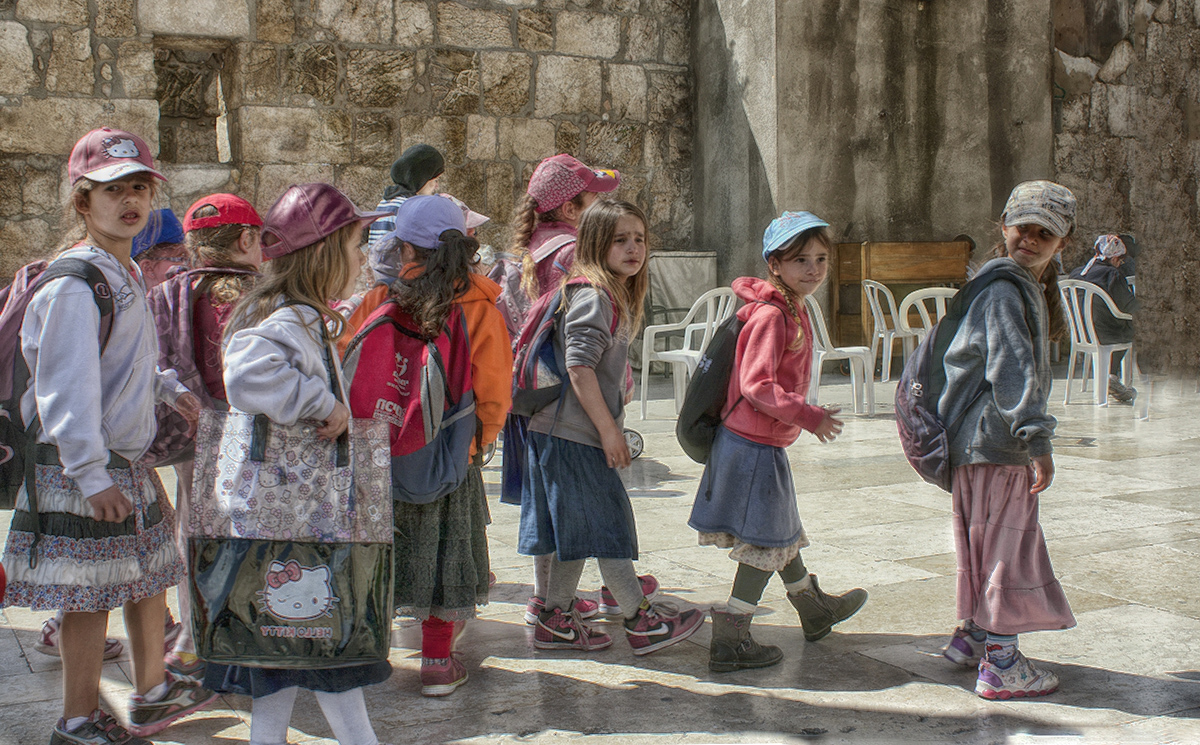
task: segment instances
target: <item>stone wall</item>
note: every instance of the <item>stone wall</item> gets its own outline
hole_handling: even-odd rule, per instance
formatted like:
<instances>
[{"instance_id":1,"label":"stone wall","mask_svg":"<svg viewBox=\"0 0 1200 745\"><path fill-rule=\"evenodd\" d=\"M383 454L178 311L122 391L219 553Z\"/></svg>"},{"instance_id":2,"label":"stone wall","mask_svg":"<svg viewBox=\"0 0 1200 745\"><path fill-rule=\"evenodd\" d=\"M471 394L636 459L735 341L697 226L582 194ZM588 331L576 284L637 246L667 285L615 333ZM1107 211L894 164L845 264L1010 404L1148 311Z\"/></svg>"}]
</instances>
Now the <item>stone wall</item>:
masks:
<instances>
[{"instance_id":1,"label":"stone wall","mask_svg":"<svg viewBox=\"0 0 1200 745\"><path fill-rule=\"evenodd\" d=\"M556 152L569 152L598 167L618 168L624 176L620 195L647 209L655 248L688 248L692 232L691 179L692 125L689 55L691 0L142 0L0 0L0 175L0 277L50 247L59 233L67 154L76 139L92 127L108 124L140 133L158 152L167 176L166 200L179 211L201 194L225 189L246 196L264 212L289 182L330 180L367 208L379 201L391 161L407 146L423 141L440 149L448 161L442 187L494 219L482 232L483 239L502 244L512 207L538 160Z\"/></svg>"},{"instance_id":2,"label":"stone wall","mask_svg":"<svg viewBox=\"0 0 1200 745\"><path fill-rule=\"evenodd\" d=\"M1140 308L1135 323L1139 361L1144 369L1165 372L1187 371L1193 377L1200 364L1200 263L1200 206L1197 183L1200 178L1200 4L1178 0L1100 3L1105 22L1098 27L1074 2L1059 2L1056 12L1055 166L1058 180L1072 188L1079 198L1079 232L1065 263L1075 267L1089 255L1096 236L1103 233L1133 233L1141 248L1136 274Z\"/></svg>"}]
</instances>

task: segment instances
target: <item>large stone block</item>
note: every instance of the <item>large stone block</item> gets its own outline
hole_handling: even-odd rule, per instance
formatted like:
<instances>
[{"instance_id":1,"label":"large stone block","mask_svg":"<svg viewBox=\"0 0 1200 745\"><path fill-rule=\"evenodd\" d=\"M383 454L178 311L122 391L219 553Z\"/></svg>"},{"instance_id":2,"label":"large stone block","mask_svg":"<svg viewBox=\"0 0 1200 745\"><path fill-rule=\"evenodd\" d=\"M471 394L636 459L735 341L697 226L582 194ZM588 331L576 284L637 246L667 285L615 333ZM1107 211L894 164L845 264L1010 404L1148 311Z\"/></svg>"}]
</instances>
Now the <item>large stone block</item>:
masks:
<instances>
[{"instance_id":1,"label":"large stone block","mask_svg":"<svg viewBox=\"0 0 1200 745\"><path fill-rule=\"evenodd\" d=\"M624 169L632 169L641 164L644 150L645 130L644 125L629 123L593 122L587 125L586 150L583 160L594 167Z\"/></svg>"},{"instance_id":2,"label":"large stone block","mask_svg":"<svg viewBox=\"0 0 1200 745\"><path fill-rule=\"evenodd\" d=\"M433 53L428 69L428 76L434 111L443 115L465 115L478 112L480 93L480 68L479 53L458 49L442 49Z\"/></svg>"},{"instance_id":3,"label":"large stone block","mask_svg":"<svg viewBox=\"0 0 1200 745\"><path fill-rule=\"evenodd\" d=\"M284 165L263 165L255 170L253 182L255 186L251 200L264 215L289 186L293 184L316 182L333 183L335 177L334 166L323 163L304 163ZM247 184L252 182L242 181Z\"/></svg>"},{"instance_id":4,"label":"large stone block","mask_svg":"<svg viewBox=\"0 0 1200 745\"><path fill-rule=\"evenodd\" d=\"M134 22L134 0L97 0L94 30L97 36L111 38L122 38L134 36L137 32Z\"/></svg>"},{"instance_id":5,"label":"large stone block","mask_svg":"<svg viewBox=\"0 0 1200 745\"><path fill-rule=\"evenodd\" d=\"M597 60L584 59L557 55L547 55L540 58L536 81L535 116L548 117L560 114L601 114L601 63Z\"/></svg>"},{"instance_id":6,"label":"large stone block","mask_svg":"<svg viewBox=\"0 0 1200 745\"><path fill-rule=\"evenodd\" d=\"M690 63L690 45L689 26L685 23L664 23L662 27L662 61L669 64L686 65Z\"/></svg>"},{"instance_id":7,"label":"large stone block","mask_svg":"<svg viewBox=\"0 0 1200 745\"><path fill-rule=\"evenodd\" d=\"M627 37L625 58L631 61L653 61L658 59L659 39L658 25L653 18L642 16L635 16L628 19L627 24Z\"/></svg>"},{"instance_id":8,"label":"large stone block","mask_svg":"<svg viewBox=\"0 0 1200 745\"><path fill-rule=\"evenodd\" d=\"M298 164L329 163L349 163L351 147L351 125L349 115L343 111L288 107L246 106L239 111L238 134L242 159L249 162Z\"/></svg>"},{"instance_id":9,"label":"large stone block","mask_svg":"<svg viewBox=\"0 0 1200 745\"><path fill-rule=\"evenodd\" d=\"M55 214L61 209L62 201L60 195L60 168L54 168L44 169L28 167L24 171L21 187L23 203L23 212L27 215L40 215Z\"/></svg>"},{"instance_id":10,"label":"large stone block","mask_svg":"<svg viewBox=\"0 0 1200 745\"><path fill-rule=\"evenodd\" d=\"M497 230L501 237L513 211L514 206L516 185L514 168L508 163L488 163L486 167L486 204L484 205L491 220L487 226Z\"/></svg>"},{"instance_id":11,"label":"large stone block","mask_svg":"<svg viewBox=\"0 0 1200 745\"><path fill-rule=\"evenodd\" d=\"M349 2L342 0L315 0L314 18L317 24L330 30L338 40L357 43L385 44L391 43L394 18L394 9L393 0L356 0Z\"/></svg>"},{"instance_id":12,"label":"large stone block","mask_svg":"<svg viewBox=\"0 0 1200 745\"><path fill-rule=\"evenodd\" d=\"M1132 86L1116 85L1106 86L1108 132L1119 137L1131 137L1140 135L1136 125L1137 110L1141 97L1138 90Z\"/></svg>"},{"instance_id":13,"label":"large stone block","mask_svg":"<svg viewBox=\"0 0 1200 745\"><path fill-rule=\"evenodd\" d=\"M433 35L434 23L428 7L424 2L416 2L405 0L397 3L395 9L396 15L394 43L403 47L418 47L431 45L433 41Z\"/></svg>"},{"instance_id":14,"label":"large stone block","mask_svg":"<svg viewBox=\"0 0 1200 745\"><path fill-rule=\"evenodd\" d=\"M537 10L519 10L517 24L518 45L522 48L531 51L548 51L553 49L554 40L553 35L553 16L548 12Z\"/></svg>"},{"instance_id":15,"label":"large stone block","mask_svg":"<svg viewBox=\"0 0 1200 745\"><path fill-rule=\"evenodd\" d=\"M376 167L387 168L394 158L396 135L396 125L390 114L382 112L363 112L355 115L354 146L354 162L374 165Z\"/></svg>"},{"instance_id":16,"label":"large stone block","mask_svg":"<svg viewBox=\"0 0 1200 745\"><path fill-rule=\"evenodd\" d=\"M440 181L442 191L453 195L477 211L483 211L486 197L485 180L486 164L478 161L471 161L457 166L448 166Z\"/></svg>"},{"instance_id":17,"label":"large stone block","mask_svg":"<svg viewBox=\"0 0 1200 745\"><path fill-rule=\"evenodd\" d=\"M651 124L685 121L690 119L691 114L690 99L690 83L687 75L661 72L649 72L648 77L649 86L648 95L648 118Z\"/></svg>"},{"instance_id":18,"label":"large stone block","mask_svg":"<svg viewBox=\"0 0 1200 745\"><path fill-rule=\"evenodd\" d=\"M87 0L19 0L16 4L15 13L17 19L55 23L77 26L88 25L89 15Z\"/></svg>"},{"instance_id":19,"label":"large stone block","mask_svg":"<svg viewBox=\"0 0 1200 745\"><path fill-rule=\"evenodd\" d=\"M86 28L75 31L59 26L52 31L52 51L46 74L46 86L48 90L57 93L78 93L91 94L95 86L95 72L90 37L90 31Z\"/></svg>"},{"instance_id":20,"label":"large stone block","mask_svg":"<svg viewBox=\"0 0 1200 745\"><path fill-rule=\"evenodd\" d=\"M256 0L256 39L260 41L288 44L293 41L296 29L296 19L294 6L291 0Z\"/></svg>"},{"instance_id":21,"label":"large stone block","mask_svg":"<svg viewBox=\"0 0 1200 745\"><path fill-rule=\"evenodd\" d=\"M468 160L494 160L497 156L497 119L490 117L473 115L467 117L466 156Z\"/></svg>"},{"instance_id":22,"label":"large stone block","mask_svg":"<svg viewBox=\"0 0 1200 745\"><path fill-rule=\"evenodd\" d=\"M568 121L563 121L558 124L555 142L555 152L572 154L580 152L582 143L582 134L579 128L575 123Z\"/></svg>"},{"instance_id":23,"label":"large stone block","mask_svg":"<svg viewBox=\"0 0 1200 745\"><path fill-rule=\"evenodd\" d=\"M423 143L435 147L442 153L447 165L461 163L465 160L466 144L466 123L459 118L411 116L402 118L400 123L402 138L399 153L414 145Z\"/></svg>"},{"instance_id":24,"label":"large stone block","mask_svg":"<svg viewBox=\"0 0 1200 745\"><path fill-rule=\"evenodd\" d=\"M1133 45L1127 40L1122 40L1113 49L1108 59L1100 69L1097 74L1098 79L1106 83L1116 83L1137 60Z\"/></svg>"},{"instance_id":25,"label":"large stone block","mask_svg":"<svg viewBox=\"0 0 1200 745\"><path fill-rule=\"evenodd\" d=\"M198 36L234 39L247 39L249 35L249 9L247 0L189 0L185 2L138 2L138 21L142 32L160 35Z\"/></svg>"},{"instance_id":26,"label":"large stone block","mask_svg":"<svg viewBox=\"0 0 1200 745\"><path fill-rule=\"evenodd\" d=\"M475 49L500 48L513 47L513 42L509 13L482 9L469 8L456 2L440 2L437 6L438 34L442 44Z\"/></svg>"},{"instance_id":27,"label":"large stone block","mask_svg":"<svg viewBox=\"0 0 1200 745\"><path fill-rule=\"evenodd\" d=\"M1097 75L1100 71L1100 66L1086 57L1074 57L1060 50L1055 50L1053 57L1054 83L1062 88L1065 96L1073 96L1088 93Z\"/></svg>"},{"instance_id":28,"label":"large stone block","mask_svg":"<svg viewBox=\"0 0 1200 745\"><path fill-rule=\"evenodd\" d=\"M28 42L26 27L22 24L10 21L0 21L0 67L4 72L0 77L0 94L15 95L22 95L38 85L39 81L34 69L34 58L33 51Z\"/></svg>"},{"instance_id":29,"label":"large stone block","mask_svg":"<svg viewBox=\"0 0 1200 745\"><path fill-rule=\"evenodd\" d=\"M628 119L645 122L647 118L647 84L645 71L641 66L610 64L608 68L608 88L612 106L610 117L617 120Z\"/></svg>"},{"instance_id":30,"label":"large stone block","mask_svg":"<svg viewBox=\"0 0 1200 745\"><path fill-rule=\"evenodd\" d=\"M108 126L136 133L145 140L153 152L158 153L158 103L150 100L71 98L55 98L38 99L25 97L18 103L0 106L0 152L15 153L41 153L62 156L68 155L77 140L89 130L98 126Z\"/></svg>"},{"instance_id":31,"label":"large stone block","mask_svg":"<svg viewBox=\"0 0 1200 745\"><path fill-rule=\"evenodd\" d=\"M346 94L351 101L362 106L382 108L392 107L405 98L413 86L417 76L415 53L397 50L353 49L346 56Z\"/></svg>"},{"instance_id":32,"label":"large stone block","mask_svg":"<svg viewBox=\"0 0 1200 745\"><path fill-rule=\"evenodd\" d=\"M228 94L230 107L236 107L246 104L256 104L275 103L280 100L280 85L282 76L277 48L271 44L243 43L236 46L234 50L234 82Z\"/></svg>"},{"instance_id":33,"label":"large stone block","mask_svg":"<svg viewBox=\"0 0 1200 745\"><path fill-rule=\"evenodd\" d=\"M23 219L21 220L9 220L0 226L0 245L4 246L4 250L0 253L0 276L12 277L21 266L39 258L43 258L53 248L50 225L43 219Z\"/></svg>"},{"instance_id":34,"label":"large stone block","mask_svg":"<svg viewBox=\"0 0 1200 745\"><path fill-rule=\"evenodd\" d=\"M381 199L385 182L390 183L387 169L371 166L356 166L352 165L342 167L338 169L333 182L335 186L348 196L355 205L362 209L372 209Z\"/></svg>"},{"instance_id":35,"label":"large stone block","mask_svg":"<svg viewBox=\"0 0 1200 745\"><path fill-rule=\"evenodd\" d=\"M514 158L524 161L538 161L552 154L555 146L555 129L553 121L526 118L506 119L499 120L498 149L498 159L503 160Z\"/></svg>"},{"instance_id":36,"label":"large stone block","mask_svg":"<svg viewBox=\"0 0 1200 745\"><path fill-rule=\"evenodd\" d=\"M482 77L484 96L484 108L487 113L497 115L515 115L525 110L531 99L532 59L527 55L519 53L499 52L484 52L482 56Z\"/></svg>"},{"instance_id":37,"label":"large stone block","mask_svg":"<svg viewBox=\"0 0 1200 745\"><path fill-rule=\"evenodd\" d=\"M172 207L182 219L184 211L199 197L215 193L236 192L237 181L234 170L230 165L202 164L162 164L161 170L168 180L165 185L165 190L170 199Z\"/></svg>"},{"instance_id":38,"label":"large stone block","mask_svg":"<svg viewBox=\"0 0 1200 745\"><path fill-rule=\"evenodd\" d=\"M620 47L620 18L612 15L566 11L559 14L557 18L557 32L555 40L555 50L560 53L611 59L615 57Z\"/></svg>"},{"instance_id":39,"label":"large stone block","mask_svg":"<svg viewBox=\"0 0 1200 745\"><path fill-rule=\"evenodd\" d=\"M0 218L14 217L23 213L23 201L21 185L22 175L18 170L6 165L0 165Z\"/></svg>"},{"instance_id":40,"label":"large stone block","mask_svg":"<svg viewBox=\"0 0 1200 745\"><path fill-rule=\"evenodd\" d=\"M116 71L120 78L126 98L155 98L158 82L154 64L154 48L149 44L137 41L127 41L120 44L117 54Z\"/></svg>"},{"instance_id":41,"label":"large stone block","mask_svg":"<svg viewBox=\"0 0 1200 745\"><path fill-rule=\"evenodd\" d=\"M327 104L333 104L337 92L338 66L336 50L332 44L316 43L318 44L298 44L288 48L285 53L284 62L286 77L285 92L310 97L314 101Z\"/></svg>"}]
</instances>

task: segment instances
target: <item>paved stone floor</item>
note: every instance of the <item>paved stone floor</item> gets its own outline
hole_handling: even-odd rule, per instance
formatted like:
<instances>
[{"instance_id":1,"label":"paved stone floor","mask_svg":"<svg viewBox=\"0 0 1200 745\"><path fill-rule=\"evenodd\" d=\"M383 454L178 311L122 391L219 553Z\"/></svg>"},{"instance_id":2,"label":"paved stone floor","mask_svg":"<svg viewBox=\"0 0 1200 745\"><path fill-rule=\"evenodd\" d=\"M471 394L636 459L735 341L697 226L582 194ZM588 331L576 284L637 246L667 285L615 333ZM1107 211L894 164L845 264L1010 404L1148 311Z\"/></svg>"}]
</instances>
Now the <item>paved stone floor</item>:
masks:
<instances>
[{"instance_id":1,"label":"paved stone floor","mask_svg":"<svg viewBox=\"0 0 1200 745\"><path fill-rule=\"evenodd\" d=\"M1060 420L1054 485L1043 497L1041 514L1052 557L1079 622L1073 630L1022 636L1022 649L1061 676L1062 690L1038 702L989 703L973 695L974 675L933 655L954 625L954 564L948 495L919 481L900 454L889 404L872 417L849 415L843 436L824 446L808 435L790 449L802 516L813 543L803 557L831 592L862 585L872 596L861 612L819 643L806 644L776 578L755 621L756 637L785 648L785 661L772 669L717 675L707 670L708 627L682 644L638 660L619 637L612 648L592 655L536 652L520 615L530 590L531 566L514 548L518 510L495 500L499 459L489 469L492 561L500 582L461 645L472 681L447 699L428 700L419 695L419 629L409 624L394 633L393 678L366 693L379 737L393 743L741 743L826 742L1051 743L1200 742L1200 501L1200 398L1193 383L1142 384L1150 418L1136 421L1129 406L1100 409L1082 397L1064 408L1061 378L1056 384L1052 411ZM674 439L668 383L656 381L650 421L628 421L646 436L646 452L626 473L639 525L642 572L654 572L669 597L681 604L707 607L726 599L734 566L720 549L699 546L686 524L700 469L683 455ZM61 663L32 649L43 614L8 608L0 619L0 745L45 743L59 709ZM161 734L161 743L234 743L248 740L249 699L232 696ZM292 742L327 742L328 730L312 698L303 693L293 719ZM102 697L121 713L130 691L128 660L105 665ZM846 379L827 374L826 401L848 401ZM593 562L581 585L594 593L601 583ZM893 384L877 384L880 401L890 402ZM124 636L119 613L112 616L111 634Z\"/></svg>"}]
</instances>

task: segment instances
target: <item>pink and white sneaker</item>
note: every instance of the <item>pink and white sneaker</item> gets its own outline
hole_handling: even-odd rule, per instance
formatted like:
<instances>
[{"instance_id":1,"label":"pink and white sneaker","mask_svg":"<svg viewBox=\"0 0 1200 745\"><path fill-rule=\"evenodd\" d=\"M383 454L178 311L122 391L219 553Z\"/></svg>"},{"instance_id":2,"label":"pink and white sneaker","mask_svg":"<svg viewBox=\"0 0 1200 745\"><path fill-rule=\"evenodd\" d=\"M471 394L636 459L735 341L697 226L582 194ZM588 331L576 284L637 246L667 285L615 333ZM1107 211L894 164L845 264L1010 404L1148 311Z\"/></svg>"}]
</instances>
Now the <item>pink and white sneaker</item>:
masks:
<instances>
[{"instance_id":1,"label":"pink and white sneaker","mask_svg":"<svg viewBox=\"0 0 1200 745\"><path fill-rule=\"evenodd\" d=\"M524 618L527 625L536 625L539 616L545 609L545 600L539 596L532 596L528 600ZM597 615L599 611L597 604L593 601L576 597L573 606L581 619L588 619Z\"/></svg>"},{"instance_id":2,"label":"pink and white sneaker","mask_svg":"<svg viewBox=\"0 0 1200 745\"><path fill-rule=\"evenodd\" d=\"M970 632L961 627L957 627L948 642L942 649L942 655L951 662L968 667L977 667L984 654L985 646L985 640L976 640Z\"/></svg>"},{"instance_id":3,"label":"pink and white sneaker","mask_svg":"<svg viewBox=\"0 0 1200 745\"><path fill-rule=\"evenodd\" d=\"M571 609L566 612L556 608L542 611L538 618L534 633L534 646L538 649L561 649L590 651L603 649L612 645L612 638L607 634L594 630L583 623L579 613Z\"/></svg>"},{"instance_id":4,"label":"pink and white sneaker","mask_svg":"<svg viewBox=\"0 0 1200 745\"><path fill-rule=\"evenodd\" d=\"M1018 650L1012 665L1007 668L1001 668L985 656L980 662L978 675L975 691L980 697L991 700L1007 700L1017 698L1032 698L1050 694L1057 690L1060 681L1055 674L1037 668Z\"/></svg>"},{"instance_id":5,"label":"pink and white sneaker","mask_svg":"<svg viewBox=\"0 0 1200 745\"><path fill-rule=\"evenodd\" d=\"M623 615L621 607L606 585L601 587L601 601L599 607L599 612L604 615L610 617ZM644 597L651 600L655 598L659 590L659 583L653 575L647 574L638 576Z\"/></svg>"},{"instance_id":6,"label":"pink and white sneaker","mask_svg":"<svg viewBox=\"0 0 1200 745\"><path fill-rule=\"evenodd\" d=\"M634 655L645 655L683 641L698 631L703 624L706 615L704 611L696 609L680 612L674 605L664 602L651 605L644 603L635 617L624 622L627 637Z\"/></svg>"},{"instance_id":7,"label":"pink and white sneaker","mask_svg":"<svg viewBox=\"0 0 1200 745\"><path fill-rule=\"evenodd\" d=\"M60 625L57 617L52 617L45 620L42 626L40 635L34 646L36 650L44 654L57 657L61 655L59 648ZM114 638L106 638L105 642L103 660L108 661L122 656L124 649L122 642Z\"/></svg>"}]
</instances>

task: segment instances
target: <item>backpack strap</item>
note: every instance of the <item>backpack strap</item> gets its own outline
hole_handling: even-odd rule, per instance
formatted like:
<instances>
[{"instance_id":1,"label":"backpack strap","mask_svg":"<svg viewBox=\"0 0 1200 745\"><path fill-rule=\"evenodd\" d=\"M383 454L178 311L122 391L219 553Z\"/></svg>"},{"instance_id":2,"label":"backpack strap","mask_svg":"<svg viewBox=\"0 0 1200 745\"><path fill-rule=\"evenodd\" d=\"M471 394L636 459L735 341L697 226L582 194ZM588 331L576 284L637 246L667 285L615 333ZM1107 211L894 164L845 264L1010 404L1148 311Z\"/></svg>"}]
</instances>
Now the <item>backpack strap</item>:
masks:
<instances>
[{"instance_id":1,"label":"backpack strap","mask_svg":"<svg viewBox=\"0 0 1200 745\"><path fill-rule=\"evenodd\" d=\"M576 242L577 239L575 235L569 233L565 233L548 240L543 243L536 248L530 251L530 255L534 259L535 263L540 263L551 255L553 255L568 244Z\"/></svg>"}]
</instances>

